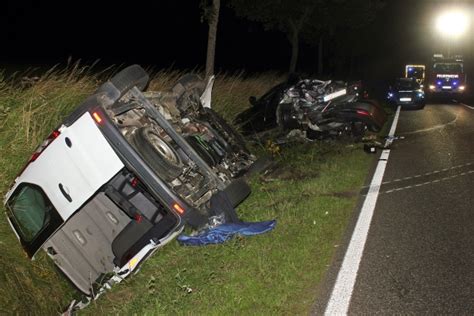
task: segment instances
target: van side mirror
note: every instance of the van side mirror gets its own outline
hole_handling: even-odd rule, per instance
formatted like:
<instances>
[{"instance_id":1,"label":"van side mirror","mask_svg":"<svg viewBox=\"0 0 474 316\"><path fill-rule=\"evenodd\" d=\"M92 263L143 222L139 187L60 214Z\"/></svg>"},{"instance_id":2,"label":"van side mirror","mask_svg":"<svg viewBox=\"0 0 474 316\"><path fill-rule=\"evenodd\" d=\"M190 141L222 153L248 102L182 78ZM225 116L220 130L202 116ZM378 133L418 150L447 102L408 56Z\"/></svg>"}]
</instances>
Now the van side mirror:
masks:
<instances>
[{"instance_id":1,"label":"van side mirror","mask_svg":"<svg viewBox=\"0 0 474 316\"><path fill-rule=\"evenodd\" d=\"M257 98L254 96L250 96L249 99L250 104L254 106L257 105Z\"/></svg>"}]
</instances>

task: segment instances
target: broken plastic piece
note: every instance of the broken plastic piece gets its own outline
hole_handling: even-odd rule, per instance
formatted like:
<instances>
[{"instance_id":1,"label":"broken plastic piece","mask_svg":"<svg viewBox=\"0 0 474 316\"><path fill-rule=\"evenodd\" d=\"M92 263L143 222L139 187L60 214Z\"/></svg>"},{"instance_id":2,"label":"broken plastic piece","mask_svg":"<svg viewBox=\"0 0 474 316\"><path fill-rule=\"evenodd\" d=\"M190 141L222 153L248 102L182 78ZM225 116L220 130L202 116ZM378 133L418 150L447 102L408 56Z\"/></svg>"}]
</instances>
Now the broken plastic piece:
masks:
<instances>
[{"instance_id":1,"label":"broken plastic piece","mask_svg":"<svg viewBox=\"0 0 474 316\"><path fill-rule=\"evenodd\" d=\"M200 100L204 108L211 108L211 100L213 85L215 80L215 76L214 75L209 78L209 79L205 89L203 93L200 98Z\"/></svg>"},{"instance_id":2,"label":"broken plastic piece","mask_svg":"<svg viewBox=\"0 0 474 316\"><path fill-rule=\"evenodd\" d=\"M376 153L377 151L377 149L375 145L373 144L364 144L364 151L368 153Z\"/></svg>"}]
</instances>

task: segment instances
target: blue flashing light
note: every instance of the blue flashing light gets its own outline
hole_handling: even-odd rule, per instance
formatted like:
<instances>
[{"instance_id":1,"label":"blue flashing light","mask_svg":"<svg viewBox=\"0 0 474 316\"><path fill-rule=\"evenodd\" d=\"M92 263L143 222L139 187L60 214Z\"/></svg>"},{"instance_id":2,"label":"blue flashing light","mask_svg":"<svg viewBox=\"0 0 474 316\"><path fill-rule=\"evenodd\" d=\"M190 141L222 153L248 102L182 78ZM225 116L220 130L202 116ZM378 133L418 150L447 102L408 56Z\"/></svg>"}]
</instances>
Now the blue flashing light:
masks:
<instances>
[{"instance_id":1,"label":"blue flashing light","mask_svg":"<svg viewBox=\"0 0 474 316\"><path fill-rule=\"evenodd\" d=\"M457 81L453 81L452 85L453 84L455 86L459 83Z\"/></svg>"},{"instance_id":2,"label":"blue flashing light","mask_svg":"<svg viewBox=\"0 0 474 316\"><path fill-rule=\"evenodd\" d=\"M389 99L393 98L394 94L390 92L389 91L387 98Z\"/></svg>"},{"instance_id":3,"label":"blue flashing light","mask_svg":"<svg viewBox=\"0 0 474 316\"><path fill-rule=\"evenodd\" d=\"M439 85L442 85L442 82L441 81L437 81L438 86Z\"/></svg>"}]
</instances>

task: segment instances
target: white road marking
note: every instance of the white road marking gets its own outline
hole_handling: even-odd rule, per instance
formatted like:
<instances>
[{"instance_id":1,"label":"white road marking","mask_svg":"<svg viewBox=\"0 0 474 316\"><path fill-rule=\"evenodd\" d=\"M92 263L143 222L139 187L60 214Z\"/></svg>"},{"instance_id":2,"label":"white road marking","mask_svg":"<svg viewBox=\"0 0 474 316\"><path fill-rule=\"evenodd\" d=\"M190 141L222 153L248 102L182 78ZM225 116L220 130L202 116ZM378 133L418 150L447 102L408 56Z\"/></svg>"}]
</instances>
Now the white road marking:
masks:
<instances>
[{"instance_id":1,"label":"white road marking","mask_svg":"<svg viewBox=\"0 0 474 316\"><path fill-rule=\"evenodd\" d=\"M464 103L459 103L466 107L472 110L474 110L474 107L472 106L470 106Z\"/></svg>"},{"instance_id":2,"label":"white road marking","mask_svg":"<svg viewBox=\"0 0 474 316\"><path fill-rule=\"evenodd\" d=\"M426 182L408 186L391 189L384 192L379 192L379 194L388 194L405 190L423 186L427 185L431 185L436 183L440 183L440 182L452 180L459 177L466 176L472 174L474 174L474 170L470 170L465 172L464 172L450 176Z\"/></svg>"},{"instance_id":3,"label":"white road marking","mask_svg":"<svg viewBox=\"0 0 474 316\"><path fill-rule=\"evenodd\" d=\"M382 152L377 166L366 198L364 202L350 242L341 267L336 280L332 293L325 311L325 315L336 315L347 314L357 275L362 256L379 193L380 188L390 152L391 150L387 149ZM389 134L389 138L394 136L399 118L400 112L400 105L396 112Z\"/></svg>"},{"instance_id":4,"label":"white road marking","mask_svg":"<svg viewBox=\"0 0 474 316\"><path fill-rule=\"evenodd\" d=\"M441 170L436 170L425 173L412 176L408 177L400 178L388 181L386 181L382 182L383 185L387 184L409 180L425 176L430 176L439 173L449 171L466 167L473 165L473 162L470 162L466 163L453 166L449 168L445 168ZM363 188L368 188L368 186L364 186Z\"/></svg>"}]
</instances>

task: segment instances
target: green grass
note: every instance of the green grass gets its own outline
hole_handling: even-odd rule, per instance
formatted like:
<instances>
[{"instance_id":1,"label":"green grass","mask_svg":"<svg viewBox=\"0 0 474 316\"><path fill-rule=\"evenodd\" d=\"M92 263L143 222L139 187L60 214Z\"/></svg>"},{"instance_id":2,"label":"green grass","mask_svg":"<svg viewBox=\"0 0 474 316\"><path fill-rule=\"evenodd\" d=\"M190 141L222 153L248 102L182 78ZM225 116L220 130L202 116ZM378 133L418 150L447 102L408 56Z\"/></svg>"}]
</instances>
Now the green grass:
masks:
<instances>
[{"instance_id":1,"label":"green grass","mask_svg":"<svg viewBox=\"0 0 474 316\"><path fill-rule=\"evenodd\" d=\"M238 238L227 244L202 248L180 247L175 241L145 263L140 273L127 281L125 286L118 286L107 296L84 313L92 314L109 312L115 314L225 314L307 314L315 298L315 288L327 267L344 230L368 168L368 159L360 149L352 150L341 145L329 144L301 145L284 149L279 165L283 170L279 176L265 180L256 177L252 182L253 193L238 210L243 220L254 221L277 218L277 227L273 232L260 236L248 238Z\"/></svg>"},{"instance_id":2,"label":"green grass","mask_svg":"<svg viewBox=\"0 0 474 316\"><path fill-rule=\"evenodd\" d=\"M244 221L278 219L277 229L267 234L248 238L237 238L223 245L196 248L179 246L176 240L165 247L144 263L140 272L126 280L81 313L86 314L108 313L121 314L307 314L315 298L315 289L330 262L336 246L339 242L355 204L358 191L366 177L370 162L359 146L348 146L343 143L319 142L284 147L276 158L278 165L277 171L265 177L256 176L251 182L253 193L237 210ZM3 195L19 170L36 146L80 101L94 90L98 83L98 77L87 73L85 69L77 67L66 71L50 73L30 88L20 89L7 80L0 79L0 145L2 149L0 160L1 191ZM2 215L0 222L0 313L33 314L53 314L62 310L76 293L41 253L35 262L28 261ZM246 107L249 94L259 96L283 78L273 73L250 77L223 74L217 77L213 106L229 120ZM168 71L156 73L150 88L167 89L180 76L180 72Z\"/></svg>"}]
</instances>

